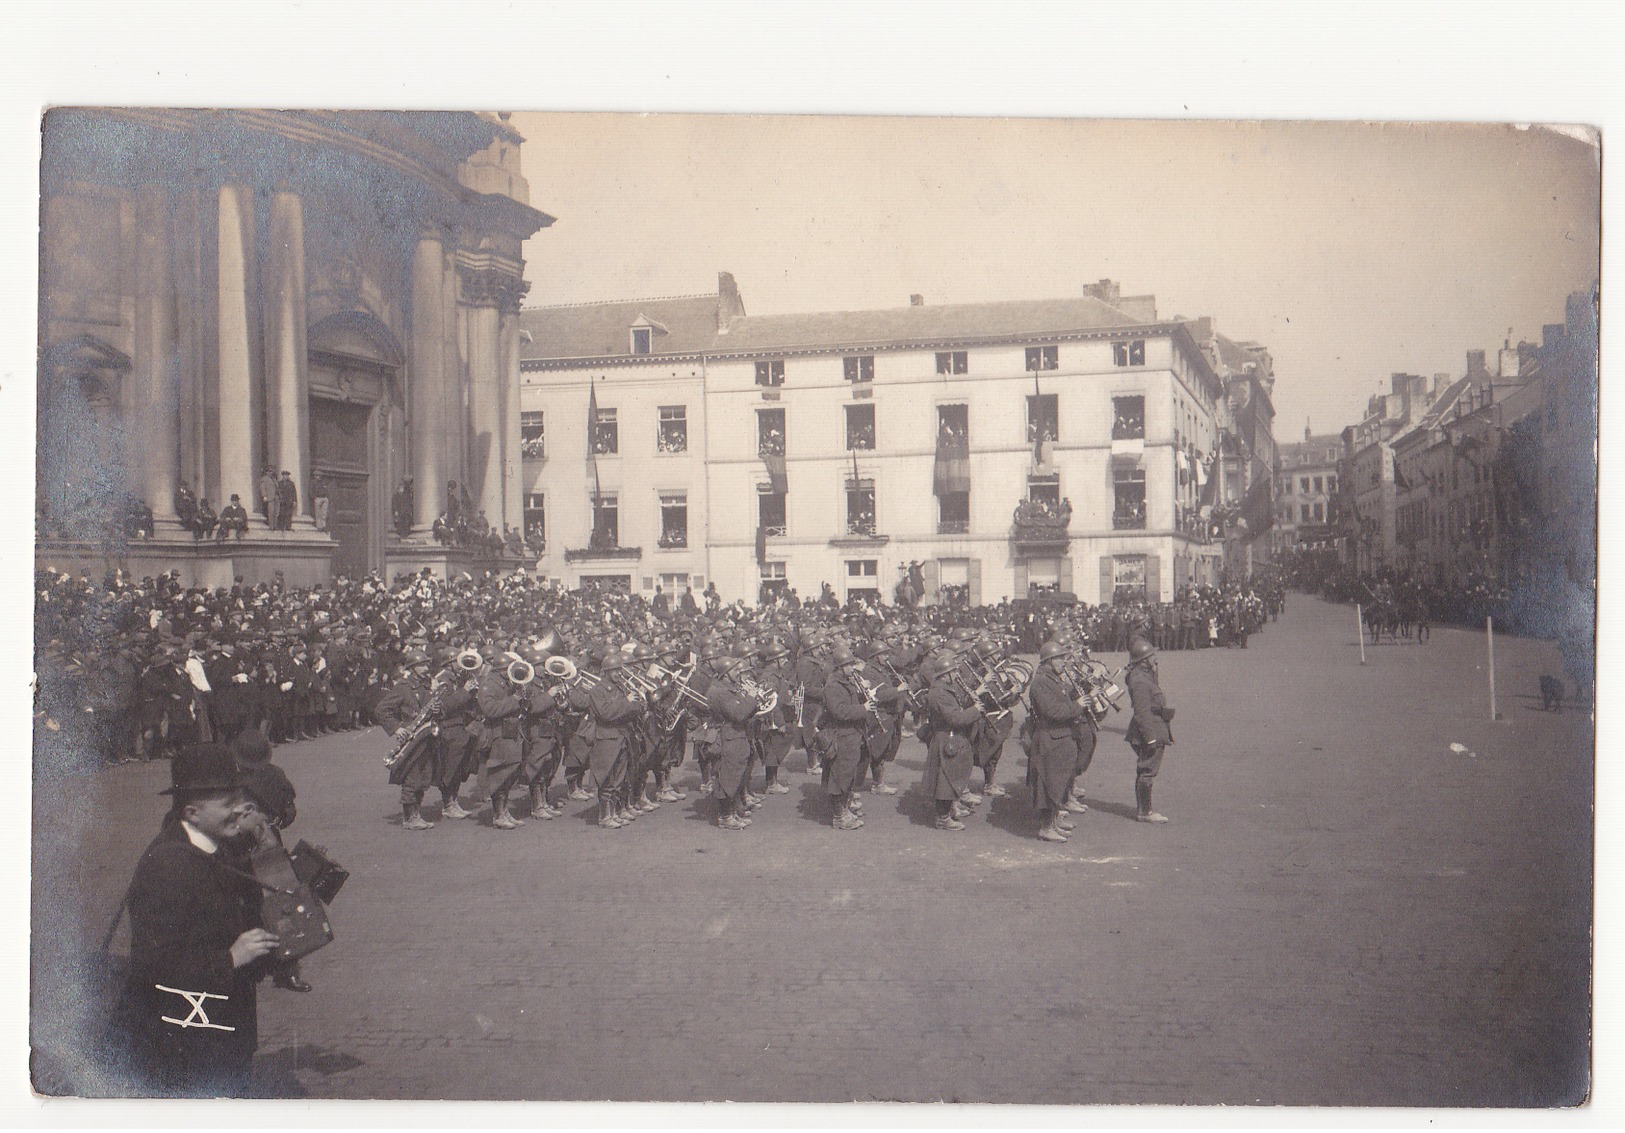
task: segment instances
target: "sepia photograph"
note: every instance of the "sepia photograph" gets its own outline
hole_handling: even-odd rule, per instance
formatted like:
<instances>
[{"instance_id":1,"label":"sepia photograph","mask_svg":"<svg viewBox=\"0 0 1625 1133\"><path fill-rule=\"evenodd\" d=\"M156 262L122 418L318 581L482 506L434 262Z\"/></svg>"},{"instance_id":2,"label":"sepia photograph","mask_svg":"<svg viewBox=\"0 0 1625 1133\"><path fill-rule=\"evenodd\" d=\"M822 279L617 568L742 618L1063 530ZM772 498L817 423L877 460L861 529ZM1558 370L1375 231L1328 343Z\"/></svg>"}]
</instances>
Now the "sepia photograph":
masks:
<instances>
[{"instance_id":1,"label":"sepia photograph","mask_svg":"<svg viewBox=\"0 0 1625 1133\"><path fill-rule=\"evenodd\" d=\"M448 106L57 103L37 108L38 349L34 401L27 1076L36 1099L846 1103L1567 1110L1593 1102L1602 131L1590 122L552 109L545 100L477 110Z\"/></svg>"}]
</instances>

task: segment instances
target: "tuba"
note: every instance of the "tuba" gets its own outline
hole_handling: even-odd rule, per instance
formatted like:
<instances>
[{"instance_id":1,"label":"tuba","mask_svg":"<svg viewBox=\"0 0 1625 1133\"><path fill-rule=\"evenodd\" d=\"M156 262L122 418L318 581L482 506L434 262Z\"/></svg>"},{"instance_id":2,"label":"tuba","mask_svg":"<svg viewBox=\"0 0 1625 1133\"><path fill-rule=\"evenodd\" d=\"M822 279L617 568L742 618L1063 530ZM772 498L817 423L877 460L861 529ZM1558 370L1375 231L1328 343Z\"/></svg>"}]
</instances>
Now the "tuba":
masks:
<instances>
[{"instance_id":1,"label":"tuba","mask_svg":"<svg viewBox=\"0 0 1625 1133\"><path fill-rule=\"evenodd\" d=\"M506 671L507 679L516 686L523 687L530 685L534 681L536 674L535 668L528 662L518 657L512 657Z\"/></svg>"},{"instance_id":2,"label":"tuba","mask_svg":"<svg viewBox=\"0 0 1625 1133\"><path fill-rule=\"evenodd\" d=\"M484 660L476 649L466 649L457 656L454 663L455 667L464 675L470 675L479 671L484 665Z\"/></svg>"}]
</instances>

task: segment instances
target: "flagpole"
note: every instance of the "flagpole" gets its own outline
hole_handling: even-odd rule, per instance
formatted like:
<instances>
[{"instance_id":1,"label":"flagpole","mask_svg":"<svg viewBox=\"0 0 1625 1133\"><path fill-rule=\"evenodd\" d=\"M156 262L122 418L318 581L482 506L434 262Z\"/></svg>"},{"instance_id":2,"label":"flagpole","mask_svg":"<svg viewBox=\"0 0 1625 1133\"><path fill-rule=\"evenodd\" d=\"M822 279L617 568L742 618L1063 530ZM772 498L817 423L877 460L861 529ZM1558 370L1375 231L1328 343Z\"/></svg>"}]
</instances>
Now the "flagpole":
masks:
<instances>
[{"instance_id":1,"label":"flagpole","mask_svg":"<svg viewBox=\"0 0 1625 1133\"><path fill-rule=\"evenodd\" d=\"M1493 616L1486 615L1486 635L1488 655L1488 671L1490 710L1490 717L1492 721L1498 719L1496 700L1495 667L1494 653Z\"/></svg>"},{"instance_id":2,"label":"flagpole","mask_svg":"<svg viewBox=\"0 0 1625 1133\"><path fill-rule=\"evenodd\" d=\"M1366 665L1364 638L1363 615L1361 604L1357 603L1356 611L1357 613L1357 637L1360 649L1360 663L1362 666Z\"/></svg>"}]
</instances>

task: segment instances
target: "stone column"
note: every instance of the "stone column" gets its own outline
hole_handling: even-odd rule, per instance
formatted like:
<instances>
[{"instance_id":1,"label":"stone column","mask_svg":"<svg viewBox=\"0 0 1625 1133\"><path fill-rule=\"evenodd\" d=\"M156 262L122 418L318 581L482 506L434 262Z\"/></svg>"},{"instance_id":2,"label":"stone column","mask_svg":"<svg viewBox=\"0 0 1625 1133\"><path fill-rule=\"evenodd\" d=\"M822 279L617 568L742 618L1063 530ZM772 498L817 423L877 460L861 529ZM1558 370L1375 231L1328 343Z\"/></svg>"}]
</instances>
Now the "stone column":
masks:
<instances>
[{"instance_id":1,"label":"stone column","mask_svg":"<svg viewBox=\"0 0 1625 1133\"><path fill-rule=\"evenodd\" d=\"M503 453L502 470L503 517L501 521L523 532L523 461L520 437L520 386L518 297L509 305L504 306L501 321L501 344L504 363L502 378L505 397L502 430Z\"/></svg>"},{"instance_id":2,"label":"stone column","mask_svg":"<svg viewBox=\"0 0 1625 1133\"><path fill-rule=\"evenodd\" d=\"M427 231L419 240L412 264L411 354L408 367L409 460L414 482L414 537L429 538L444 495L446 475L442 449L443 433L453 426L448 414L444 305L444 252L439 234Z\"/></svg>"},{"instance_id":3,"label":"stone column","mask_svg":"<svg viewBox=\"0 0 1625 1133\"><path fill-rule=\"evenodd\" d=\"M134 469L142 497L152 509L156 527L173 535L179 523L173 509L179 462L178 438L178 341L175 317L176 287L170 244L169 195L159 186L145 186L136 196L135 328L132 384L127 401L139 446Z\"/></svg>"},{"instance_id":4,"label":"stone column","mask_svg":"<svg viewBox=\"0 0 1625 1133\"><path fill-rule=\"evenodd\" d=\"M503 420L506 399L502 380L506 370L506 358L502 350L496 273L488 270L460 271L462 320L467 329L470 405L473 447L467 462L475 508L500 530L503 505Z\"/></svg>"},{"instance_id":5,"label":"stone column","mask_svg":"<svg viewBox=\"0 0 1625 1133\"><path fill-rule=\"evenodd\" d=\"M270 201L267 268L264 300L265 368L268 438L267 460L279 473L288 469L297 488L298 506L293 522L295 529L313 530L310 477L307 465L308 393L308 361L305 262L302 199L291 191L278 191Z\"/></svg>"},{"instance_id":6,"label":"stone column","mask_svg":"<svg viewBox=\"0 0 1625 1133\"><path fill-rule=\"evenodd\" d=\"M218 427L216 462L218 481L206 490L213 504L217 496L227 502L232 491L249 499L257 498L257 473L252 464L255 416L252 401L252 359L248 276L249 250L252 246L252 192L245 186L224 185L218 192L217 295L217 383Z\"/></svg>"}]
</instances>

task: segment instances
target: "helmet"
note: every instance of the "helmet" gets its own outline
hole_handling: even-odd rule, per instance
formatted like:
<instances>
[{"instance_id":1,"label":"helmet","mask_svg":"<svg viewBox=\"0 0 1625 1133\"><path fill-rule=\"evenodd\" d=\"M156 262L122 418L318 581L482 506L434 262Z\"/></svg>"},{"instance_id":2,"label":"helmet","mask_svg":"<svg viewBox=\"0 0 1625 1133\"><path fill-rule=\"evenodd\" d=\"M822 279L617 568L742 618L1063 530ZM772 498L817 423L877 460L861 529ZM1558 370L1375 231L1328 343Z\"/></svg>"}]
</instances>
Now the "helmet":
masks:
<instances>
[{"instance_id":1,"label":"helmet","mask_svg":"<svg viewBox=\"0 0 1625 1133\"><path fill-rule=\"evenodd\" d=\"M748 639L741 638L733 647L732 652L732 656L737 659L748 659L756 656L756 650Z\"/></svg>"},{"instance_id":2,"label":"helmet","mask_svg":"<svg viewBox=\"0 0 1625 1133\"><path fill-rule=\"evenodd\" d=\"M605 654L601 667L603 671L607 672L623 667L626 662L625 656L618 650L608 650Z\"/></svg>"},{"instance_id":3,"label":"helmet","mask_svg":"<svg viewBox=\"0 0 1625 1133\"><path fill-rule=\"evenodd\" d=\"M857 663L858 659L844 643L837 642L832 649L830 660L835 667L839 668Z\"/></svg>"},{"instance_id":4,"label":"helmet","mask_svg":"<svg viewBox=\"0 0 1625 1133\"><path fill-rule=\"evenodd\" d=\"M490 665L495 662L503 655L501 650L496 644L487 644L480 647L478 651L483 661Z\"/></svg>"},{"instance_id":5,"label":"helmet","mask_svg":"<svg viewBox=\"0 0 1625 1133\"><path fill-rule=\"evenodd\" d=\"M956 644L975 641L978 633L970 627L962 626L954 628L949 635L949 642Z\"/></svg>"},{"instance_id":6,"label":"helmet","mask_svg":"<svg viewBox=\"0 0 1625 1133\"><path fill-rule=\"evenodd\" d=\"M934 683L942 678L953 669L955 662L951 655L938 653L930 656L920 665L919 674L929 683Z\"/></svg>"},{"instance_id":7,"label":"helmet","mask_svg":"<svg viewBox=\"0 0 1625 1133\"><path fill-rule=\"evenodd\" d=\"M1054 658L1071 655L1073 651L1068 645L1055 640L1044 642L1039 651L1039 660L1041 664Z\"/></svg>"},{"instance_id":8,"label":"helmet","mask_svg":"<svg viewBox=\"0 0 1625 1133\"><path fill-rule=\"evenodd\" d=\"M636 644L632 652L632 661L644 663L655 660L657 656L656 651L649 645L641 642Z\"/></svg>"},{"instance_id":9,"label":"helmet","mask_svg":"<svg viewBox=\"0 0 1625 1133\"><path fill-rule=\"evenodd\" d=\"M1143 660L1154 655L1158 652L1155 646L1142 638L1137 638L1131 641L1128 652L1131 663Z\"/></svg>"},{"instance_id":10,"label":"helmet","mask_svg":"<svg viewBox=\"0 0 1625 1133\"><path fill-rule=\"evenodd\" d=\"M420 666L426 666L430 664L430 658L423 651L416 650L407 653L403 658L403 664L409 668Z\"/></svg>"},{"instance_id":11,"label":"helmet","mask_svg":"<svg viewBox=\"0 0 1625 1133\"><path fill-rule=\"evenodd\" d=\"M758 655L763 662L771 662L786 657L788 652L783 641L778 638L772 638L761 646Z\"/></svg>"}]
</instances>

